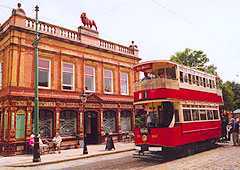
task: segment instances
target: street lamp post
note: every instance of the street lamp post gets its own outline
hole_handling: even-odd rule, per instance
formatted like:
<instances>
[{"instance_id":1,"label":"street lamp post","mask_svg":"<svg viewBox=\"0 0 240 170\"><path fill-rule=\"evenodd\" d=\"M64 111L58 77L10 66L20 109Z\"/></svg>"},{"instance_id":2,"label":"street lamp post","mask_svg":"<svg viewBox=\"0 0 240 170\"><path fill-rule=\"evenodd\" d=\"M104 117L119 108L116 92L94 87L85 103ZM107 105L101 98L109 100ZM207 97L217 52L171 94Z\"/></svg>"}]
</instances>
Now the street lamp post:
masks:
<instances>
[{"instance_id":1,"label":"street lamp post","mask_svg":"<svg viewBox=\"0 0 240 170\"><path fill-rule=\"evenodd\" d=\"M39 106L38 89L38 57L39 53L38 48L39 39L38 24L39 24L38 15L39 7L37 6L35 7L36 15L36 19L35 32L36 38L33 43L34 49L34 86L34 97L35 95L34 102L34 136L35 134L34 141L33 159L33 162L39 162L41 161L40 154L39 137Z\"/></svg>"},{"instance_id":2,"label":"street lamp post","mask_svg":"<svg viewBox=\"0 0 240 170\"><path fill-rule=\"evenodd\" d=\"M84 123L84 127L83 125L84 129L84 137L83 141L84 143L83 150L83 154L88 154L87 146L86 133L85 120L86 122L85 117L86 119L85 112L85 104L87 101L87 94L84 93L84 92L80 95L80 99L83 105L83 109Z\"/></svg>"}]
</instances>

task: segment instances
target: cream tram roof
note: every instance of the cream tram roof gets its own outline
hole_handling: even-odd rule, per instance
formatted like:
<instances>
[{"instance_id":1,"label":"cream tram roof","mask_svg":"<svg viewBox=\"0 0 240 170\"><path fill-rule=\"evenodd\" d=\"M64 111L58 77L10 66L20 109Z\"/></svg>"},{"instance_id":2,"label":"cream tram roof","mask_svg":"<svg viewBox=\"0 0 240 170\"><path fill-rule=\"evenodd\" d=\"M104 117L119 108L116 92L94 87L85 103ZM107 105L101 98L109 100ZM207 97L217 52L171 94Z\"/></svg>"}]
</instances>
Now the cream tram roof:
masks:
<instances>
[{"instance_id":1,"label":"cream tram roof","mask_svg":"<svg viewBox=\"0 0 240 170\"><path fill-rule=\"evenodd\" d=\"M136 71L140 71L145 72L152 73L159 69L160 68L177 67L182 71L185 73L189 73L193 74L210 78L214 79L216 76L199 70L192 68L179 64L176 63L168 60L152 60L148 61L142 62L132 67Z\"/></svg>"}]
</instances>

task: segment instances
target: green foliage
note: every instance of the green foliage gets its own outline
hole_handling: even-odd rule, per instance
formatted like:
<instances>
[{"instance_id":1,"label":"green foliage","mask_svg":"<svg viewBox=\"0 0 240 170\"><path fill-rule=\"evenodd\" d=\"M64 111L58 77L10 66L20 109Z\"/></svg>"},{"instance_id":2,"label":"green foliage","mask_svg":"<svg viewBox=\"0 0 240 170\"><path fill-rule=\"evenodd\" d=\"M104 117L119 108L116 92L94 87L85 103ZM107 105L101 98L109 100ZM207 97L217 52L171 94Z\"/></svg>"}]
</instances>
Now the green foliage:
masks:
<instances>
[{"instance_id":1,"label":"green foliage","mask_svg":"<svg viewBox=\"0 0 240 170\"><path fill-rule=\"evenodd\" d=\"M224 109L230 111L234 111L235 109L239 109L240 107L240 85L239 83L227 81L228 82L223 83L222 88L224 103Z\"/></svg>"},{"instance_id":2,"label":"green foliage","mask_svg":"<svg viewBox=\"0 0 240 170\"><path fill-rule=\"evenodd\" d=\"M170 60L183 65L203 71L208 72L208 73L216 75L217 74L216 69L217 71L217 67L213 65L207 65L208 61L209 63L209 59L207 56L203 51L199 50L194 50L187 48L184 51L178 52L174 55L171 56Z\"/></svg>"}]
</instances>

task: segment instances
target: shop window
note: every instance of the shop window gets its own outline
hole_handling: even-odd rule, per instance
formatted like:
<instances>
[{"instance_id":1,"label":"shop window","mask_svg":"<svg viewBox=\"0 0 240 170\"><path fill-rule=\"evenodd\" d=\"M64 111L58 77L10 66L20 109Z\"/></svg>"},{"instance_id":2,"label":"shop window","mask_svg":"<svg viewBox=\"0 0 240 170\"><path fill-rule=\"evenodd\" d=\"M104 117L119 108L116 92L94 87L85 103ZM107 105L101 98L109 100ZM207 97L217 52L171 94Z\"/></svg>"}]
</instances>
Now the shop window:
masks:
<instances>
[{"instance_id":1,"label":"shop window","mask_svg":"<svg viewBox=\"0 0 240 170\"><path fill-rule=\"evenodd\" d=\"M46 138L52 138L53 134L52 136L53 126L53 112L49 110L45 109L41 109L39 110L40 120L40 131L41 137ZM33 126L34 128L34 123ZM34 115L33 113L32 115ZM34 120L33 118L32 120Z\"/></svg>"},{"instance_id":2,"label":"shop window","mask_svg":"<svg viewBox=\"0 0 240 170\"><path fill-rule=\"evenodd\" d=\"M16 139L21 139L25 138L25 112L21 110L17 112L16 115Z\"/></svg>"},{"instance_id":3,"label":"shop window","mask_svg":"<svg viewBox=\"0 0 240 170\"><path fill-rule=\"evenodd\" d=\"M121 130L124 132L129 131L131 131L131 112L129 111L122 111L121 114L121 121L120 119L121 123L120 121L121 126Z\"/></svg>"},{"instance_id":4,"label":"shop window","mask_svg":"<svg viewBox=\"0 0 240 170\"><path fill-rule=\"evenodd\" d=\"M62 89L67 90L73 90L74 80L73 81L74 69L74 65L69 63L63 63L62 68L63 66L62 71Z\"/></svg>"},{"instance_id":5,"label":"shop window","mask_svg":"<svg viewBox=\"0 0 240 170\"><path fill-rule=\"evenodd\" d=\"M112 111L105 111L103 115L103 119L104 129L105 133L116 132L116 112Z\"/></svg>"},{"instance_id":6,"label":"shop window","mask_svg":"<svg viewBox=\"0 0 240 170\"><path fill-rule=\"evenodd\" d=\"M192 109L192 116L194 121L196 121L200 119L199 117L199 113L197 109Z\"/></svg>"},{"instance_id":7,"label":"shop window","mask_svg":"<svg viewBox=\"0 0 240 170\"><path fill-rule=\"evenodd\" d=\"M183 109L184 122L185 121L191 121L192 120L191 116L191 112L190 109Z\"/></svg>"},{"instance_id":8,"label":"shop window","mask_svg":"<svg viewBox=\"0 0 240 170\"><path fill-rule=\"evenodd\" d=\"M67 111L62 111L60 114L60 135L63 136L75 136L76 134L76 112L71 110L65 110Z\"/></svg>"},{"instance_id":9,"label":"shop window","mask_svg":"<svg viewBox=\"0 0 240 170\"><path fill-rule=\"evenodd\" d=\"M85 66L85 90L91 92L95 92L95 68L91 66Z\"/></svg>"},{"instance_id":10,"label":"shop window","mask_svg":"<svg viewBox=\"0 0 240 170\"><path fill-rule=\"evenodd\" d=\"M39 87L51 88L50 87L50 61L45 59L39 59L39 64L38 68L39 72L39 84L38 82Z\"/></svg>"},{"instance_id":11,"label":"shop window","mask_svg":"<svg viewBox=\"0 0 240 170\"><path fill-rule=\"evenodd\" d=\"M107 93L113 93L113 74L112 70L104 70L104 92Z\"/></svg>"},{"instance_id":12,"label":"shop window","mask_svg":"<svg viewBox=\"0 0 240 170\"><path fill-rule=\"evenodd\" d=\"M121 94L124 95L128 95L129 94L129 90L128 87L129 89L128 84L128 73L121 72L120 75L120 82Z\"/></svg>"}]
</instances>

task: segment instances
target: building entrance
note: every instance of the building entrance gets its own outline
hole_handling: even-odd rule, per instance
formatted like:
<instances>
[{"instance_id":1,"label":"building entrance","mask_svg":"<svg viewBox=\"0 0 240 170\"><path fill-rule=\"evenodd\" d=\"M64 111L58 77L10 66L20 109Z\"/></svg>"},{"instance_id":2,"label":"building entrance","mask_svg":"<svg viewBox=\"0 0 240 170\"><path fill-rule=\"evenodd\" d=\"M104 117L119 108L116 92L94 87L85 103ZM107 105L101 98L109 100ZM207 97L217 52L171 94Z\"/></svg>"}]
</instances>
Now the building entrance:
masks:
<instances>
[{"instance_id":1,"label":"building entrance","mask_svg":"<svg viewBox=\"0 0 240 170\"><path fill-rule=\"evenodd\" d=\"M86 130L85 133L86 131L87 143L88 144L97 144L99 140L98 139L99 136L98 131L98 113L93 111L89 111L85 112L85 121L84 125Z\"/></svg>"}]
</instances>

